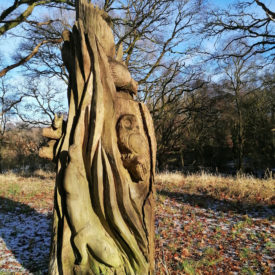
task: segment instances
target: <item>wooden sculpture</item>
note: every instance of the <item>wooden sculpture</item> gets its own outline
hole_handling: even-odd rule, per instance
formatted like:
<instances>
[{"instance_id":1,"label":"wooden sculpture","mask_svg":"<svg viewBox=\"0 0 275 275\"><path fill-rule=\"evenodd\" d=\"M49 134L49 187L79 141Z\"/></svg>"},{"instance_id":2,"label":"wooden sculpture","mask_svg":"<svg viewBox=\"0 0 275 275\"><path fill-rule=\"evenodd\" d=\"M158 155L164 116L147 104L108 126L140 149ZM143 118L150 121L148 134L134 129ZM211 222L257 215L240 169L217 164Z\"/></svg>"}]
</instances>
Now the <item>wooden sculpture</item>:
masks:
<instances>
[{"instance_id":1,"label":"wooden sculpture","mask_svg":"<svg viewBox=\"0 0 275 275\"><path fill-rule=\"evenodd\" d=\"M133 99L138 87L122 60L122 46L116 54L114 39L108 15L103 11L82 0L77 5L77 20L72 30L63 32L64 45L62 51L62 56L70 76L68 90L69 110L67 122L63 122L63 118L56 116L52 126L44 130L43 135L51 139L48 147L41 148L40 155L56 161L57 167L52 243L49 268L49 274L138 274L142 275L154 273L154 208L153 189L156 148L153 124L150 114L145 105Z\"/></svg>"}]
</instances>

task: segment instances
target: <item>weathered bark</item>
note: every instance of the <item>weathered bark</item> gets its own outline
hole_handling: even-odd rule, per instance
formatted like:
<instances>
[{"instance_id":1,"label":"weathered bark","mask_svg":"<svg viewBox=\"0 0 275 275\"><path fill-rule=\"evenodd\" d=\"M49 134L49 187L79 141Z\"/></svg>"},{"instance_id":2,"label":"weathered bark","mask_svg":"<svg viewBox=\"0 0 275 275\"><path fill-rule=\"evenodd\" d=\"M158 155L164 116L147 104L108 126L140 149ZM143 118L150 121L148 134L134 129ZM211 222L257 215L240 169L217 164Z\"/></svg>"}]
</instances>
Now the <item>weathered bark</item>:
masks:
<instances>
[{"instance_id":1,"label":"weathered bark","mask_svg":"<svg viewBox=\"0 0 275 275\"><path fill-rule=\"evenodd\" d=\"M133 96L137 91L137 84L132 78L127 68L121 60L121 52L116 54L113 34L108 22L108 15L84 1L80 1L77 11L77 20L71 32L67 31L63 33L64 44L62 52L64 62L69 72L70 78L68 91L69 111L66 127L61 134L60 138L54 145L53 157L57 162L57 171L52 242L49 270L49 274L154 274L154 206L153 189L156 148L153 124L150 114L145 105L134 100ZM56 139L56 129L49 129L45 132L49 138Z\"/></svg>"}]
</instances>

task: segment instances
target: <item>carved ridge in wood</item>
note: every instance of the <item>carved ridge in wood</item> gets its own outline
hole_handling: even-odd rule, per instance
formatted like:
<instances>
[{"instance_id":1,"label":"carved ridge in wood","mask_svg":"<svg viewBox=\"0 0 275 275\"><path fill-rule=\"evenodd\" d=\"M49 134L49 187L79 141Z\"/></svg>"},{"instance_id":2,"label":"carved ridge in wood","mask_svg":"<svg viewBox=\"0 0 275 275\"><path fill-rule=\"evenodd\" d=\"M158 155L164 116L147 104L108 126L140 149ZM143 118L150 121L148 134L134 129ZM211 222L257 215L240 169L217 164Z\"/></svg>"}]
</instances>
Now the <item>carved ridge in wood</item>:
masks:
<instances>
[{"instance_id":1,"label":"carved ridge in wood","mask_svg":"<svg viewBox=\"0 0 275 275\"><path fill-rule=\"evenodd\" d=\"M68 89L69 111L65 130L60 134L60 128L54 126L44 132L47 136L55 141L54 157L57 164L57 171L52 244L49 269L49 274L154 274L154 204L153 191L155 152L155 144L154 131L149 112L145 106L141 107L133 97L138 91L137 83L132 77L127 67L122 60L123 53L121 44L116 54L114 39L106 14L92 5L80 0L77 13L77 20L72 30L63 32L64 45L62 51L62 56L70 77Z\"/></svg>"}]
</instances>

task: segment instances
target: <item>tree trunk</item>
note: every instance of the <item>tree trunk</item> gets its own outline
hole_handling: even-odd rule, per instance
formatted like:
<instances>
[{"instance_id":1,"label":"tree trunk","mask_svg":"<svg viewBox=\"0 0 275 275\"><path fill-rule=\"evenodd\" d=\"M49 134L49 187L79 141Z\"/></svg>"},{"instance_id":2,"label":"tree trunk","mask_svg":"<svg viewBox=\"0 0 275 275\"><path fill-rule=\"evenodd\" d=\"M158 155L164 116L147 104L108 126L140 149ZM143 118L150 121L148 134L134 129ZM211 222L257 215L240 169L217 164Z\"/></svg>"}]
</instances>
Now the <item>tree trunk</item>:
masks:
<instances>
[{"instance_id":1,"label":"tree trunk","mask_svg":"<svg viewBox=\"0 0 275 275\"><path fill-rule=\"evenodd\" d=\"M244 171L243 166L244 150L244 146L245 138L244 133L243 116L241 108L242 108L241 103L241 96L240 91L238 85L235 91L235 99L237 111L238 122L237 137L237 141L238 159L238 163L237 167L238 173L242 174ZM240 80L238 77L238 82L239 84Z\"/></svg>"},{"instance_id":2,"label":"tree trunk","mask_svg":"<svg viewBox=\"0 0 275 275\"><path fill-rule=\"evenodd\" d=\"M116 53L113 35L109 25L108 14L83 1L80 1L77 11L77 20L71 32L67 31L63 33L64 42L62 56L70 75L68 91L69 111L67 122L60 139L53 143L46 153L57 162L57 170L52 242L49 270L49 274L154 274L154 209L153 186L156 157L156 144L152 119L146 106L134 100L133 96L137 91L137 85L122 60L117 60L122 54ZM61 126L54 126L46 132L48 137L55 139L61 135L55 133Z\"/></svg>"}]
</instances>

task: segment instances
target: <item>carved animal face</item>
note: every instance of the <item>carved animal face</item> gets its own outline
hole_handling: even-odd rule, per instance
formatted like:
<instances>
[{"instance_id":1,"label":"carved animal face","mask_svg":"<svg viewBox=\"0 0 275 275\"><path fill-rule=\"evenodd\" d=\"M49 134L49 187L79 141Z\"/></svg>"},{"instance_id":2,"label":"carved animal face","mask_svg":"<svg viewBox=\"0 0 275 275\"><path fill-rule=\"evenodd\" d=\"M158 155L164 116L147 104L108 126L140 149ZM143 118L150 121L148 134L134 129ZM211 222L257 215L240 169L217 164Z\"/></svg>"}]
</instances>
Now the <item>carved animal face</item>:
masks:
<instances>
[{"instance_id":1,"label":"carved animal face","mask_svg":"<svg viewBox=\"0 0 275 275\"><path fill-rule=\"evenodd\" d=\"M126 114L128 115L123 115L119 120L117 126L118 142L119 148L122 153L128 153L132 151L129 144L129 137L136 134L139 135L139 128L137 120L135 116L131 114Z\"/></svg>"},{"instance_id":2,"label":"carved animal face","mask_svg":"<svg viewBox=\"0 0 275 275\"><path fill-rule=\"evenodd\" d=\"M149 166L149 149L148 144L146 140L142 134L139 128L137 117L131 114L127 114L122 116L118 122L117 128L118 134L118 144L120 152L122 155L123 166L127 169L133 181L138 182L144 180L148 176Z\"/></svg>"},{"instance_id":3,"label":"carved animal face","mask_svg":"<svg viewBox=\"0 0 275 275\"><path fill-rule=\"evenodd\" d=\"M56 114L55 113L54 119L52 123L52 126L56 129L58 129L62 127L63 121L63 114L59 116Z\"/></svg>"},{"instance_id":4,"label":"carved animal face","mask_svg":"<svg viewBox=\"0 0 275 275\"><path fill-rule=\"evenodd\" d=\"M128 132L135 132L139 131L139 128L136 117L133 115L124 115L120 120L118 124L118 127L120 131L122 131L124 130Z\"/></svg>"}]
</instances>

